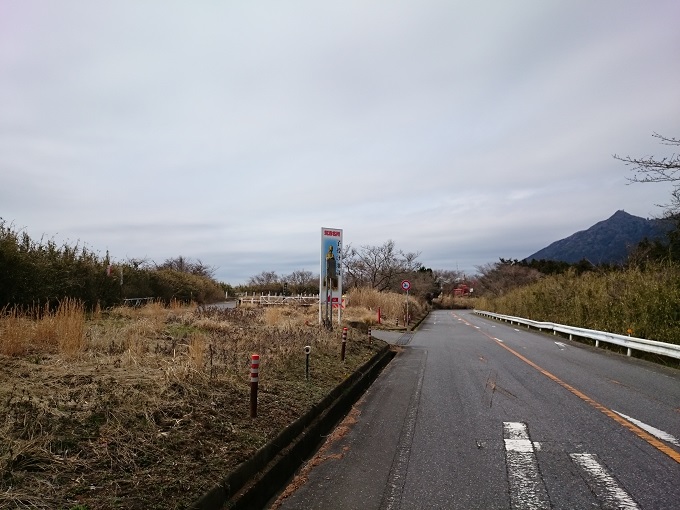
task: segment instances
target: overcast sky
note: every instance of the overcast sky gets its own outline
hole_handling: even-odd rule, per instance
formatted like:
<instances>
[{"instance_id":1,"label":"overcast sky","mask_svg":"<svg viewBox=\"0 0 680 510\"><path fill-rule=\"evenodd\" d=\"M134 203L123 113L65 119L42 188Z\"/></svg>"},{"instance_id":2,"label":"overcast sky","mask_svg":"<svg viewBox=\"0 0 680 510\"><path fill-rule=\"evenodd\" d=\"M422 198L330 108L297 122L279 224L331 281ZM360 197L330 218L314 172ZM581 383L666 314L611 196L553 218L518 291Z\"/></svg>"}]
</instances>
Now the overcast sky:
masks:
<instances>
[{"instance_id":1,"label":"overcast sky","mask_svg":"<svg viewBox=\"0 0 680 510\"><path fill-rule=\"evenodd\" d=\"M476 266L506 258L521 258L623 210L641 217L658 216L671 191L665 184L626 185L631 172L611 155L671 155L651 134L680 137L680 4L677 0L463 1L140 1L0 0L0 217L32 237L82 244L103 256L108 249L114 259L145 258L158 262L181 255L215 266L217 279L236 285L265 270L284 275L301 268L318 273L321 227L343 228L345 245L379 245L392 238L400 250L421 252L419 259L426 267L474 272Z\"/></svg>"}]
</instances>

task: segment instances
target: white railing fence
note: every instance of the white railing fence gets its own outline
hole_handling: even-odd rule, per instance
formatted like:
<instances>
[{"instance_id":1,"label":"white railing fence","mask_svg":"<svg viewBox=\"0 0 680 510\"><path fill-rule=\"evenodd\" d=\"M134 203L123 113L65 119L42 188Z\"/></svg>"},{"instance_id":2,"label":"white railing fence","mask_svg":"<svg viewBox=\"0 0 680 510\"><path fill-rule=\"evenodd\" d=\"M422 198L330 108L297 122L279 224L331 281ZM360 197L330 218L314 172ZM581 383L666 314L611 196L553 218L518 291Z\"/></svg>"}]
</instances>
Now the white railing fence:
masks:
<instances>
[{"instance_id":1,"label":"white railing fence","mask_svg":"<svg viewBox=\"0 0 680 510\"><path fill-rule=\"evenodd\" d=\"M262 294L258 295L254 294L251 296L242 296L238 298L239 304L268 305L283 305L288 304L313 305L319 303L319 295L303 295L287 296L275 294Z\"/></svg>"},{"instance_id":2,"label":"white railing fence","mask_svg":"<svg viewBox=\"0 0 680 510\"><path fill-rule=\"evenodd\" d=\"M570 340L576 337L594 340L597 348L600 342L613 344L627 348L627 355L631 356L633 350L667 356L680 360L680 345L667 343L623 335L575 327L548 322L543 322L478 310L474 310L475 314L504 321L513 324L522 325L542 331L552 331L554 335L560 333L569 335Z\"/></svg>"}]
</instances>

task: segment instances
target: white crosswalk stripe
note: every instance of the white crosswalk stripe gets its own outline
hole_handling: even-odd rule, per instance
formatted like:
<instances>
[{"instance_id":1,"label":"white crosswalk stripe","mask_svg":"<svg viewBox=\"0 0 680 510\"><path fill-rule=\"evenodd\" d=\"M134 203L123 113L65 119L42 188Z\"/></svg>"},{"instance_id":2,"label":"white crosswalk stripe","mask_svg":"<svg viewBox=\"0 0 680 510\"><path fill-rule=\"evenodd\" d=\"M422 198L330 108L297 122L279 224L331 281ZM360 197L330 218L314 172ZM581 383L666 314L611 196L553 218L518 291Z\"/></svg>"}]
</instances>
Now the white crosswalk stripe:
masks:
<instances>
[{"instance_id":1,"label":"white crosswalk stripe","mask_svg":"<svg viewBox=\"0 0 680 510\"><path fill-rule=\"evenodd\" d=\"M614 478L599 461L596 455L585 453L578 454L574 453L569 455L575 463L585 471L587 481L593 492L598 498L604 510L632 510L640 508L626 491L622 489Z\"/></svg>"},{"instance_id":2,"label":"white crosswalk stripe","mask_svg":"<svg viewBox=\"0 0 680 510\"><path fill-rule=\"evenodd\" d=\"M540 444L532 441L526 424L521 422L503 422L503 434L511 504L512 509L542 510L551 508L550 498L543 480L536 454L540 449ZM583 471L583 476L591 492L596 497L601 508L605 510L634 510L639 509L638 505L603 464L597 455L588 453L570 453L569 458Z\"/></svg>"},{"instance_id":3,"label":"white crosswalk stripe","mask_svg":"<svg viewBox=\"0 0 680 510\"><path fill-rule=\"evenodd\" d=\"M540 473L533 445L529 437L526 424L515 422L504 422L504 439L506 455L506 463L510 488L511 506L514 509L541 510L550 508L549 498Z\"/></svg>"}]
</instances>

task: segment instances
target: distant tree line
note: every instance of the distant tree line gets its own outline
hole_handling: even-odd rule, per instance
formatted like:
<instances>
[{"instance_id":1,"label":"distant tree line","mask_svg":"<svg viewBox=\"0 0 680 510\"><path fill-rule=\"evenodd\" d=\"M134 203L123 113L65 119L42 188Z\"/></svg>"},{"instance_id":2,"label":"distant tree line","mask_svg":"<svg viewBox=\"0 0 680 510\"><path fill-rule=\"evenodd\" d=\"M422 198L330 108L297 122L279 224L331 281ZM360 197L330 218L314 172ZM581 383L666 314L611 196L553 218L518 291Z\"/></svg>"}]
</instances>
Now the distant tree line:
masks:
<instances>
[{"instance_id":1,"label":"distant tree line","mask_svg":"<svg viewBox=\"0 0 680 510\"><path fill-rule=\"evenodd\" d=\"M293 295L314 294L318 293L319 285L319 276L310 271L302 270L297 270L288 275L279 275L274 271L263 271L256 275L250 277L247 284L236 288L237 292L249 292Z\"/></svg>"},{"instance_id":2,"label":"distant tree line","mask_svg":"<svg viewBox=\"0 0 680 510\"><path fill-rule=\"evenodd\" d=\"M516 288L532 284L547 275L557 275L571 272L578 275L588 271L597 270L596 266L585 260L575 263L551 260L524 260L500 258L498 262L477 266L477 270L475 290L475 295L496 297L502 296ZM600 266L601 269L610 266Z\"/></svg>"},{"instance_id":3,"label":"distant tree line","mask_svg":"<svg viewBox=\"0 0 680 510\"><path fill-rule=\"evenodd\" d=\"M20 306L25 307L55 304L67 297L81 300L90 310L98 305L105 308L121 304L125 298L151 297L167 302L172 300L206 302L224 299L225 286L215 281L212 277L214 270L198 261L192 261L182 257L170 259L159 265L143 260L133 260L112 264L107 254L104 258L81 245L59 245L52 240L35 241L25 232L19 232L0 218L0 308L7 306Z\"/></svg>"},{"instance_id":4,"label":"distant tree line","mask_svg":"<svg viewBox=\"0 0 680 510\"><path fill-rule=\"evenodd\" d=\"M394 241L389 240L381 245L364 245L359 247L347 246L342 255L343 289L348 291L353 288L367 287L381 291L402 292L401 282L407 278L411 284L410 294L420 296L430 299L440 293L440 279L437 272L422 265L418 260L419 254L412 252L407 253L397 249ZM305 294L317 294L319 289L319 274L301 270L281 276L274 271L264 271L250 278L246 284L237 289L242 292Z\"/></svg>"}]
</instances>

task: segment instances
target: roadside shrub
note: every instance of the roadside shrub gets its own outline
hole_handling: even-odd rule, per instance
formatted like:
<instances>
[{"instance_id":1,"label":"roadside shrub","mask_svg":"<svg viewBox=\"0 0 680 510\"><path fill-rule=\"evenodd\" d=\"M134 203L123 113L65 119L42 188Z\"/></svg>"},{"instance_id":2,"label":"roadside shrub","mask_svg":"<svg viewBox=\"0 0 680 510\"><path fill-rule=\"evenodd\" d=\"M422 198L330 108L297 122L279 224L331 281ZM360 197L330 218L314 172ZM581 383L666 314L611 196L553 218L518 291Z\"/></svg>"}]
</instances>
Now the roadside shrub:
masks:
<instances>
[{"instance_id":1,"label":"roadside shrub","mask_svg":"<svg viewBox=\"0 0 680 510\"><path fill-rule=\"evenodd\" d=\"M499 298L478 298L475 304L476 308L536 320L552 322L622 334L627 334L630 328L633 336L680 344L680 267L666 264L651 264L643 268L634 267L619 271L595 273L589 272L578 275L573 270L563 274L546 277L531 285L517 289Z\"/></svg>"},{"instance_id":2,"label":"roadside shrub","mask_svg":"<svg viewBox=\"0 0 680 510\"><path fill-rule=\"evenodd\" d=\"M116 264L112 273L106 274L110 262L108 256L102 257L79 245L58 245L52 240L33 241L26 232L18 232L0 217L0 306L39 307L47 306L55 310L65 298L75 299L87 310L106 309L122 303L124 298L156 297L166 303L174 299L184 302L213 302L225 299L221 285L209 277L170 269L157 269L143 262L133 261Z\"/></svg>"}]
</instances>

